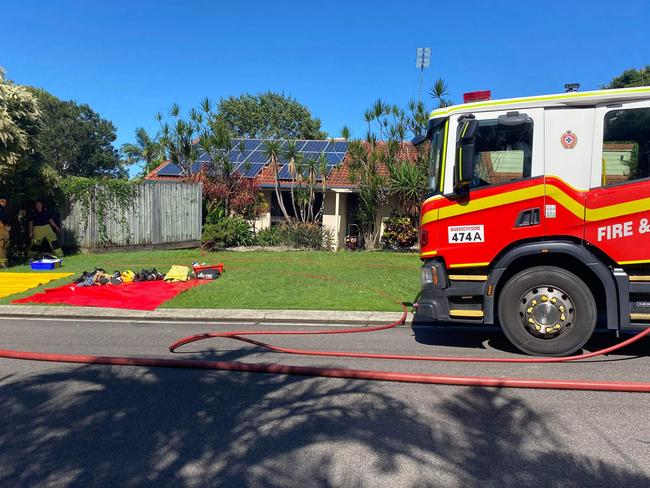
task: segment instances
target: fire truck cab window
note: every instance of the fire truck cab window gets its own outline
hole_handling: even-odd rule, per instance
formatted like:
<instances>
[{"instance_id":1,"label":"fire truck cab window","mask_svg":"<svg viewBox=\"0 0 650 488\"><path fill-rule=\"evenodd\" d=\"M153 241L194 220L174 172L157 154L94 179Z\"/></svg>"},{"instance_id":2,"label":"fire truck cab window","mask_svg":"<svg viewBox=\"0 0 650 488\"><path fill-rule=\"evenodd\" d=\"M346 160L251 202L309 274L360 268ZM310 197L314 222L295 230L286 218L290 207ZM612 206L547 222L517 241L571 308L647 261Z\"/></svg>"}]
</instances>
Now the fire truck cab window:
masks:
<instances>
[{"instance_id":1,"label":"fire truck cab window","mask_svg":"<svg viewBox=\"0 0 650 488\"><path fill-rule=\"evenodd\" d=\"M637 109L622 109L610 111L605 115L604 124L603 152L602 161L603 168L602 175L602 185L605 186L650 177L650 108L639 108Z\"/></svg>"},{"instance_id":2,"label":"fire truck cab window","mask_svg":"<svg viewBox=\"0 0 650 488\"><path fill-rule=\"evenodd\" d=\"M475 188L488 185L510 182L531 176L533 135L533 121L529 119L523 123L515 125L502 125L495 120L480 120L475 141L475 177L469 188Z\"/></svg>"}]
</instances>

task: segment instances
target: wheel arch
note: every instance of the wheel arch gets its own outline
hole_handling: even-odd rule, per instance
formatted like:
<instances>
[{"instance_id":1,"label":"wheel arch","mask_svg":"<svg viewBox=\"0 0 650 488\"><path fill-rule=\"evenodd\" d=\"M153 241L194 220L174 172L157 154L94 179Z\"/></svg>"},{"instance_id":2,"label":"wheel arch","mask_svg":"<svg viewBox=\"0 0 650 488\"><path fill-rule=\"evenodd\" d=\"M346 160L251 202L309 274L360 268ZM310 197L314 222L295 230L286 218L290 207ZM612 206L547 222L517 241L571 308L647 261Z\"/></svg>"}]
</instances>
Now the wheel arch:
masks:
<instances>
[{"instance_id":1,"label":"wheel arch","mask_svg":"<svg viewBox=\"0 0 650 488\"><path fill-rule=\"evenodd\" d=\"M511 248L498 258L490 270L486 286L486 293L484 299L484 323L494 324L496 320L495 311L500 291L511 276L524 269L538 266L547 265L559 267L575 274L581 278L593 292L599 311L604 311L607 318L607 327L611 329L619 329L619 302L617 285L611 270L596 256L582 245L571 241L552 241L521 244Z\"/></svg>"}]
</instances>

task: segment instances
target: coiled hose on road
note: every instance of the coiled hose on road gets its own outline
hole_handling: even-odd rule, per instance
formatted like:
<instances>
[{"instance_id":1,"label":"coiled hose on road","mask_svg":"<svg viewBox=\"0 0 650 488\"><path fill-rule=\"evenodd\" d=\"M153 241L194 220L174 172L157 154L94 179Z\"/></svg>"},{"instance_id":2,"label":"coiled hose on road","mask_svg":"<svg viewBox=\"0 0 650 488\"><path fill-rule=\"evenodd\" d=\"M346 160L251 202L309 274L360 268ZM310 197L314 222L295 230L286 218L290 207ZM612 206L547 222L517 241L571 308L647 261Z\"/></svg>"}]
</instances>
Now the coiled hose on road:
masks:
<instances>
[{"instance_id":1,"label":"coiled hose on road","mask_svg":"<svg viewBox=\"0 0 650 488\"><path fill-rule=\"evenodd\" d=\"M488 387L631 392L650 392L650 382L575 380L443 375L340 368L311 367L276 364L255 364L209 360L82 355L8 350L0 350L0 358L69 363L198 369L295 375L319 377L389 381L411 383ZM408 312L403 304L403 314L399 320L387 325L378 327L312 331L262 330L198 334L178 340L169 347L171 353L183 345L211 338L226 338L244 342L265 348L272 351L298 355L379 359L388 360L472 362L493 363L557 363L587 359L613 352L638 341L650 333L650 327L619 344L589 353L560 358L485 358L399 355L310 350L286 348L244 337L252 335L320 335L364 333L390 329L404 323Z\"/></svg>"}]
</instances>

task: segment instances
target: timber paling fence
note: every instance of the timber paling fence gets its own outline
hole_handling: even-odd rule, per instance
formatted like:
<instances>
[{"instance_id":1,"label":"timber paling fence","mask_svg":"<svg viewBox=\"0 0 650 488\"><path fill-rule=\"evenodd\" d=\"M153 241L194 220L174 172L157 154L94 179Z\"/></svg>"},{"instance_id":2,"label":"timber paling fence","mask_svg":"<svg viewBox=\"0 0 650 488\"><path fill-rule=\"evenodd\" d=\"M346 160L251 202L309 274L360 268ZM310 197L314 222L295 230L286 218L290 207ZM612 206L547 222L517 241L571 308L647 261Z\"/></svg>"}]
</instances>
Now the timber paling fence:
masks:
<instances>
[{"instance_id":1,"label":"timber paling fence","mask_svg":"<svg viewBox=\"0 0 650 488\"><path fill-rule=\"evenodd\" d=\"M63 233L62 242L63 246L85 250L148 248L173 248L194 247L200 245L202 226L202 185L198 183L146 181L137 186L134 206L119 210L116 205L110 205L102 220L95 208L85 209L78 203L72 203L63 215L62 224Z\"/></svg>"}]
</instances>

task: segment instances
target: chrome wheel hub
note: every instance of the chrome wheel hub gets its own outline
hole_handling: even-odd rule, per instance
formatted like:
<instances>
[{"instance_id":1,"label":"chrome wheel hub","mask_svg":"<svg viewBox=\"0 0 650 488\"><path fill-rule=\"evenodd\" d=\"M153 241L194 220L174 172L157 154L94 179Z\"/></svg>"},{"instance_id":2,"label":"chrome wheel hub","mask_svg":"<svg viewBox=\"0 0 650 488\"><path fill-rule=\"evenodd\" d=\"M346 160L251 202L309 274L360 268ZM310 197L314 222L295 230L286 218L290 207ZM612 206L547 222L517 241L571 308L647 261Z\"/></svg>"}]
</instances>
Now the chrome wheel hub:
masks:
<instances>
[{"instance_id":1,"label":"chrome wheel hub","mask_svg":"<svg viewBox=\"0 0 650 488\"><path fill-rule=\"evenodd\" d=\"M571 327L575 320L575 306L570 296L560 289L550 285L546 285L532 288L523 294L519 302L518 312L524 329L535 337L546 338L556 337Z\"/></svg>"}]
</instances>

